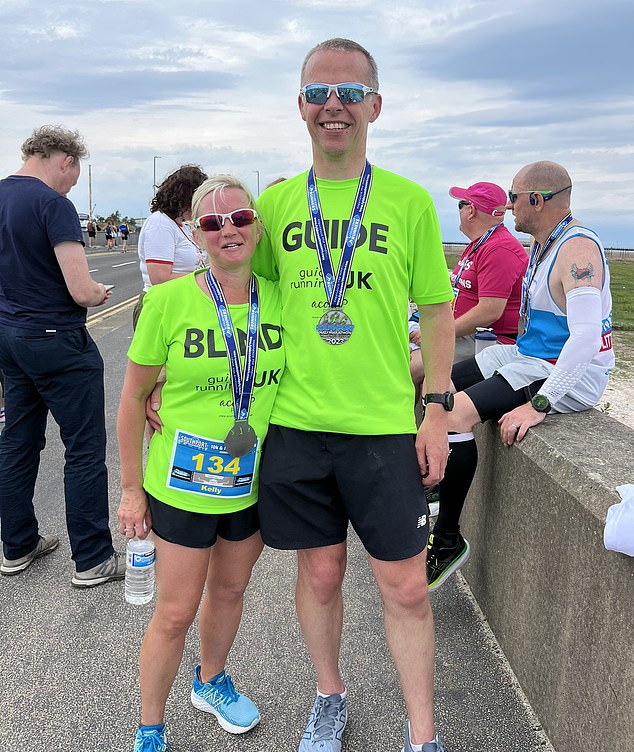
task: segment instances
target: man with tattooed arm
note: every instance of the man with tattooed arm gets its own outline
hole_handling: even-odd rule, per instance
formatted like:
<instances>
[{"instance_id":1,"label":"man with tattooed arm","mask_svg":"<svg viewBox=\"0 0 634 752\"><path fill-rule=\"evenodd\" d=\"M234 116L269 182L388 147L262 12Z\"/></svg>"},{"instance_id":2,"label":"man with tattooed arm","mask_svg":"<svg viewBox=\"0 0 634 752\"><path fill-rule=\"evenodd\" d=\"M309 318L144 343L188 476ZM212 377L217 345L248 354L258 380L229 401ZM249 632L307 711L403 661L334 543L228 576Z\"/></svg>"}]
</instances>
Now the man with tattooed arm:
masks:
<instances>
[{"instance_id":1,"label":"man with tattooed arm","mask_svg":"<svg viewBox=\"0 0 634 752\"><path fill-rule=\"evenodd\" d=\"M508 447L524 438L529 428L542 422L547 414L582 411L592 408L601 397L614 361L612 345L612 306L609 275L605 251L596 233L573 216L570 207L572 181L566 169L554 162L540 161L523 167L514 178L507 205L515 217L515 229L533 236L529 265L523 282L519 334L516 345L496 345L487 348L474 358L456 364L451 372L455 391L454 410L448 414L451 453L444 478L439 487L440 511L430 542L427 561L427 576L430 590L437 588L467 560L470 545L460 534L459 518L477 465L477 450L472 431L475 425L490 419L498 420L502 442Z\"/></svg>"}]
</instances>

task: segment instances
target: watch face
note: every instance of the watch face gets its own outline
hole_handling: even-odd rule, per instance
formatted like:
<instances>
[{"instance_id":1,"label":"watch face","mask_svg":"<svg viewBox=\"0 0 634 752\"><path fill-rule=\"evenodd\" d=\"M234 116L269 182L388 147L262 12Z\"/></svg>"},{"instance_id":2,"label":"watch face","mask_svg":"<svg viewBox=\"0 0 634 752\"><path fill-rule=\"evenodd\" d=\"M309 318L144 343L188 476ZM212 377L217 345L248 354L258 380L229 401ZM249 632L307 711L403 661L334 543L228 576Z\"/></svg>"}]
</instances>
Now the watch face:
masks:
<instances>
[{"instance_id":1,"label":"watch face","mask_svg":"<svg viewBox=\"0 0 634 752\"><path fill-rule=\"evenodd\" d=\"M547 411L550 407L550 403L547 397L543 395L537 394L532 398L531 403L534 408L538 411L542 412Z\"/></svg>"},{"instance_id":2,"label":"watch face","mask_svg":"<svg viewBox=\"0 0 634 752\"><path fill-rule=\"evenodd\" d=\"M450 392L448 394L447 392L446 403L446 409L449 411L453 410L454 404L454 394Z\"/></svg>"}]
</instances>

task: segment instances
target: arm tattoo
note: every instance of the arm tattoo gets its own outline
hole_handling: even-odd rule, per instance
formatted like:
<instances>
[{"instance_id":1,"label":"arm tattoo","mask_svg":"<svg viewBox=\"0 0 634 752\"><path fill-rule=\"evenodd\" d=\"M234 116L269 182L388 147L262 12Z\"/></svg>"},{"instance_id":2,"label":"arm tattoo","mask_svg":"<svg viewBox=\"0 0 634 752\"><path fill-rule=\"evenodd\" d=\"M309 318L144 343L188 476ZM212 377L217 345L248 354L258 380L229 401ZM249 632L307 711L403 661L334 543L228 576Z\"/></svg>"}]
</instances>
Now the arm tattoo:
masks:
<instances>
[{"instance_id":1,"label":"arm tattoo","mask_svg":"<svg viewBox=\"0 0 634 752\"><path fill-rule=\"evenodd\" d=\"M574 262L571 267L571 276L575 281L588 280L595 276L594 269L592 264L588 263L586 267L579 268Z\"/></svg>"}]
</instances>

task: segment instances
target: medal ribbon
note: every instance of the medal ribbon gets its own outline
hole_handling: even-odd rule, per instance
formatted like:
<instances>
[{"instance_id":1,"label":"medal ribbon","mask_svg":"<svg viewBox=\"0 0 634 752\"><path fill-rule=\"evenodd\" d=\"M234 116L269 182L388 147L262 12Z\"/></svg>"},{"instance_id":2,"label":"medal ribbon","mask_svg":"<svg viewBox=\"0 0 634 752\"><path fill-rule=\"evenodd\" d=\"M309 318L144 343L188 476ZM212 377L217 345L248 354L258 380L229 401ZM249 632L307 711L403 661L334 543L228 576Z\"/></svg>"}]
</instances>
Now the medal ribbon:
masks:
<instances>
[{"instance_id":1,"label":"medal ribbon","mask_svg":"<svg viewBox=\"0 0 634 752\"><path fill-rule=\"evenodd\" d=\"M542 249L540 243L535 241L532 248L528 268L522 283L522 296L520 310L520 319L525 321L528 310L529 290L535 276L537 269L556 240L559 238L573 218L571 213L570 213L560 221L553 230L547 240Z\"/></svg>"},{"instance_id":2,"label":"medal ribbon","mask_svg":"<svg viewBox=\"0 0 634 752\"><path fill-rule=\"evenodd\" d=\"M500 223L488 229L486 233L480 237L473 247L468 253L464 260L460 262L459 269L453 282L452 286L454 290L459 292L458 283L465 269L467 263L473 254L489 239L496 229L500 227L503 223ZM454 297L457 298L457 293Z\"/></svg>"},{"instance_id":3,"label":"medal ribbon","mask_svg":"<svg viewBox=\"0 0 634 752\"><path fill-rule=\"evenodd\" d=\"M242 368L233 325L228 307L221 286L208 268L205 276L207 285L216 309L228 356L233 397L233 404L235 420L248 420L256 369L258 349L259 303L257 279L251 274L250 287L250 295L244 368Z\"/></svg>"},{"instance_id":4,"label":"medal ribbon","mask_svg":"<svg viewBox=\"0 0 634 752\"><path fill-rule=\"evenodd\" d=\"M360 179L356 196L354 201L338 270L335 278L319 197L313 166L309 171L307 179L307 196L316 248L327 300L329 307L340 308L343 302L347 281L370 192L372 181L372 167L367 159Z\"/></svg>"}]
</instances>

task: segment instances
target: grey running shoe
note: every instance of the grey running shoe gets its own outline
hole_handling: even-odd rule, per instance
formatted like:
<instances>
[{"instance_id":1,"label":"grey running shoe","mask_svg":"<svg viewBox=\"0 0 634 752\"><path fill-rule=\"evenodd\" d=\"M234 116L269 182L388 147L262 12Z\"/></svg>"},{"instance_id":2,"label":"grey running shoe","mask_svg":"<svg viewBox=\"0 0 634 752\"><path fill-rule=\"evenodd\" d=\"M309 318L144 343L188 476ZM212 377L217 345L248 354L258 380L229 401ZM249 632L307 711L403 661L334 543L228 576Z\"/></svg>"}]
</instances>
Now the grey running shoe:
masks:
<instances>
[{"instance_id":1,"label":"grey running shoe","mask_svg":"<svg viewBox=\"0 0 634 752\"><path fill-rule=\"evenodd\" d=\"M447 752L440 739L440 735L436 734L434 741L423 744L422 748L423 752ZM405 743L403 748L403 752L413 752L412 744L410 740L409 721L407 721L405 725Z\"/></svg>"},{"instance_id":2,"label":"grey running shoe","mask_svg":"<svg viewBox=\"0 0 634 752\"><path fill-rule=\"evenodd\" d=\"M3 555L0 570L0 574L9 576L17 574L26 569L32 564L34 560L50 553L58 547L59 541L59 537L52 536L40 536L38 543L34 549L28 554L15 560L8 560Z\"/></svg>"},{"instance_id":3,"label":"grey running shoe","mask_svg":"<svg viewBox=\"0 0 634 752\"><path fill-rule=\"evenodd\" d=\"M339 694L333 694L326 697L317 696L311 714L309 721L299 746L299 752L341 752L342 746L342 739L347 720L346 700Z\"/></svg>"},{"instance_id":4,"label":"grey running shoe","mask_svg":"<svg viewBox=\"0 0 634 752\"><path fill-rule=\"evenodd\" d=\"M90 588L111 581L124 579L125 575L125 560L116 551L112 555L103 562L88 570L81 572L76 572L71 581L72 585L77 588Z\"/></svg>"}]
</instances>

